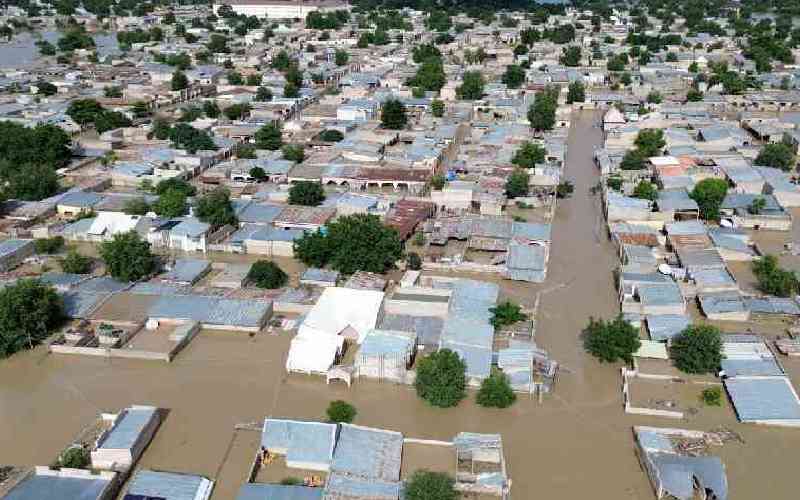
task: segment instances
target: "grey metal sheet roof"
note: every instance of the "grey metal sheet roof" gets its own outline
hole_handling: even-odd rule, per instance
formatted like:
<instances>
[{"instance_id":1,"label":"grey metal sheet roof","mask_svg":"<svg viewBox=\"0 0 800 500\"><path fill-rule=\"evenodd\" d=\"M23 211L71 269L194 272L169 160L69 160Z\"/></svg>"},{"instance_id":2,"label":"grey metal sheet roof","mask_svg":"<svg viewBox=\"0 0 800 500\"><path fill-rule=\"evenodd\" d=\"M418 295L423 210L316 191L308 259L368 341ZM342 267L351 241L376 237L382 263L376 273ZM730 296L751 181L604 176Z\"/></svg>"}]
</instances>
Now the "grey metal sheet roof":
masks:
<instances>
[{"instance_id":1,"label":"grey metal sheet roof","mask_svg":"<svg viewBox=\"0 0 800 500\"><path fill-rule=\"evenodd\" d=\"M26 246L33 244L33 240L13 239L8 240L0 241L0 258L15 254L18 251Z\"/></svg>"},{"instance_id":2,"label":"grey metal sheet roof","mask_svg":"<svg viewBox=\"0 0 800 500\"><path fill-rule=\"evenodd\" d=\"M261 326L262 321L271 309L270 301L254 300L230 299L192 295L162 297L148 311L149 316L157 318L184 319L194 320L200 323L222 326L251 327Z\"/></svg>"},{"instance_id":3,"label":"grey metal sheet roof","mask_svg":"<svg viewBox=\"0 0 800 500\"><path fill-rule=\"evenodd\" d=\"M658 470L663 487L671 495L680 500L690 500L694 498L695 478L699 482L702 488L713 490L716 498L723 500L727 499L727 480L724 467L719 457L698 457L684 456L668 453L650 453L649 456Z\"/></svg>"},{"instance_id":4,"label":"grey metal sheet roof","mask_svg":"<svg viewBox=\"0 0 800 500\"><path fill-rule=\"evenodd\" d=\"M127 492L128 494L139 495L149 498L162 498L166 500L195 500L205 478L196 475L146 470L139 470L130 481Z\"/></svg>"},{"instance_id":5,"label":"grey metal sheet roof","mask_svg":"<svg viewBox=\"0 0 800 500\"><path fill-rule=\"evenodd\" d=\"M261 445L268 449L287 449L286 460L292 462L300 462L316 464L321 467L326 467L331 464L336 437L336 425L319 422L308 422L267 418L264 423L261 441Z\"/></svg>"},{"instance_id":6,"label":"grey metal sheet roof","mask_svg":"<svg viewBox=\"0 0 800 500\"><path fill-rule=\"evenodd\" d=\"M199 259L177 259L173 267L169 272L162 276L162 279L182 283L193 283L209 270L211 265L210 261Z\"/></svg>"},{"instance_id":7,"label":"grey metal sheet roof","mask_svg":"<svg viewBox=\"0 0 800 500\"><path fill-rule=\"evenodd\" d=\"M85 318L89 316L100 302L111 294L105 293L82 292L72 290L61 295L64 303L64 311L67 317L72 318Z\"/></svg>"},{"instance_id":8,"label":"grey metal sheet roof","mask_svg":"<svg viewBox=\"0 0 800 500\"><path fill-rule=\"evenodd\" d=\"M793 298L765 297L763 298L747 298L746 303L748 308L751 312L761 314L800 315L800 306Z\"/></svg>"},{"instance_id":9,"label":"grey metal sheet roof","mask_svg":"<svg viewBox=\"0 0 800 500\"><path fill-rule=\"evenodd\" d=\"M538 245L512 244L509 247L507 262L506 264L509 270L528 270L543 271L547 265L545 261L547 253L545 247Z\"/></svg>"},{"instance_id":10,"label":"grey metal sheet roof","mask_svg":"<svg viewBox=\"0 0 800 500\"><path fill-rule=\"evenodd\" d=\"M638 286L638 295L643 305L654 306L681 304L683 301L679 286L673 282L664 284L646 284Z\"/></svg>"},{"instance_id":11,"label":"grey metal sheet roof","mask_svg":"<svg viewBox=\"0 0 800 500\"><path fill-rule=\"evenodd\" d=\"M237 216L240 222L248 223L269 224L279 215L283 208L283 207L275 205L253 203L249 203L244 209L237 213Z\"/></svg>"},{"instance_id":12,"label":"grey metal sheet roof","mask_svg":"<svg viewBox=\"0 0 800 500\"><path fill-rule=\"evenodd\" d=\"M703 222L698 220L689 220L685 221L672 222L665 224L665 228L668 235L672 236L701 235L707 234L707 228Z\"/></svg>"},{"instance_id":13,"label":"grey metal sheet roof","mask_svg":"<svg viewBox=\"0 0 800 500\"><path fill-rule=\"evenodd\" d=\"M774 358L746 359L724 358L721 362L721 366L727 377L750 376L781 376L785 374Z\"/></svg>"},{"instance_id":14,"label":"grey metal sheet roof","mask_svg":"<svg viewBox=\"0 0 800 500\"><path fill-rule=\"evenodd\" d=\"M744 422L751 421L792 420L800 422L800 405L789 380L785 377L753 378L738 377L725 379L725 386L731 398L739 419Z\"/></svg>"},{"instance_id":15,"label":"grey metal sheet roof","mask_svg":"<svg viewBox=\"0 0 800 500\"><path fill-rule=\"evenodd\" d=\"M399 481L400 475L403 435L398 432L357 426L350 424L341 424L338 441L334 455L332 466L332 471L371 480L388 481Z\"/></svg>"},{"instance_id":16,"label":"grey metal sheet roof","mask_svg":"<svg viewBox=\"0 0 800 500\"><path fill-rule=\"evenodd\" d=\"M512 225L512 237L521 238L538 241L551 241L551 224L519 222L514 221Z\"/></svg>"},{"instance_id":17,"label":"grey metal sheet roof","mask_svg":"<svg viewBox=\"0 0 800 500\"><path fill-rule=\"evenodd\" d=\"M419 343L432 347L438 347L444 323L443 318L428 316L422 316L400 315L386 314L382 319L379 326L381 329L414 332L416 333Z\"/></svg>"},{"instance_id":18,"label":"grey metal sheet roof","mask_svg":"<svg viewBox=\"0 0 800 500\"><path fill-rule=\"evenodd\" d=\"M34 475L23 481L15 487L5 496L2 500L40 500L47 499L70 500L99 500L103 492L109 485L110 481L97 476L90 479L39 475Z\"/></svg>"},{"instance_id":19,"label":"grey metal sheet roof","mask_svg":"<svg viewBox=\"0 0 800 500\"><path fill-rule=\"evenodd\" d=\"M647 328L651 339L658 341L671 339L681 333L685 328L689 326L691 322L688 315L648 315L646 319L647 323Z\"/></svg>"},{"instance_id":20,"label":"grey metal sheet roof","mask_svg":"<svg viewBox=\"0 0 800 500\"><path fill-rule=\"evenodd\" d=\"M99 449L122 449L127 450L132 448L149 422L154 416L157 410L154 408L128 408L118 418L113 427L98 446Z\"/></svg>"},{"instance_id":21,"label":"grey metal sheet roof","mask_svg":"<svg viewBox=\"0 0 800 500\"><path fill-rule=\"evenodd\" d=\"M75 288L80 292L103 293L111 293L120 291L130 286L131 283L121 282L109 277L96 277L79 283Z\"/></svg>"},{"instance_id":22,"label":"grey metal sheet roof","mask_svg":"<svg viewBox=\"0 0 800 500\"><path fill-rule=\"evenodd\" d=\"M292 485L268 484L249 483L241 486L235 500L322 500L324 491L323 488Z\"/></svg>"},{"instance_id":23,"label":"grey metal sheet roof","mask_svg":"<svg viewBox=\"0 0 800 500\"><path fill-rule=\"evenodd\" d=\"M347 476L343 474L333 473L328 479L325 489L325 494L324 498L327 500L359 500L363 499L376 500L398 500L400 493L400 482L383 481L372 479L363 479L356 477Z\"/></svg>"},{"instance_id":24,"label":"grey metal sheet roof","mask_svg":"<svg viewBox=\"0 0 800 500\"><path fill-rule=\"evenodd\" d=\"M449 349L457 353L464 361L466 365L466 376L482 379L489 377L491 372L492 356L492 352L491 348L477 346L473 346L455 343L443 338L441 347Z\"/></svg>"},{"instance_id":25,"label":"grey metal sheet roof","mask_svg":"<svg viewBox=\"0 0 800 500\"><path fill-rule=\"evenodd\" d=\"M697 203L692 199L689 196L685 189L676 189L672 190L660 190L657 202L659 210L664 211L668 211L672 210L681 211L699 210Z\"/></svg>"},{"instance_id":26,"label":"grey metal sheet roof","mask_svg":"<svg viewBox=\"0 0 800 500\"><path fill-rule=\"evenodd\" d=\"M71 287L90 277L90 275L75 274L54 272L47 272L38 277L42 283L58 287L62 287L66 288Z\"/></svg>"},{"instance_id":27,"label":"grey metal sheet roof","mask_svg":"<svg viewBox=\"0 0 800 500\"><path fill-rule=\"evenodd\" d=\"M301 276L301 281L313 281L331 283L335 284L340 274L338 271L315 268L308 268Z\"/></svg>"},{"instance_id":28,"label":"grey metal sheet roof","mask_svg":"<svg viewBox=\"0 0 800 500\"><path fill-rule=\"evenodd\" d=\"M362 343L359 350L359 354L363 356L380 356L390 354L407 354L411 353L415 344L414 334L402 332L396 332L376 330L371 330L367 334Z\"/></svg>"}]
</instances>

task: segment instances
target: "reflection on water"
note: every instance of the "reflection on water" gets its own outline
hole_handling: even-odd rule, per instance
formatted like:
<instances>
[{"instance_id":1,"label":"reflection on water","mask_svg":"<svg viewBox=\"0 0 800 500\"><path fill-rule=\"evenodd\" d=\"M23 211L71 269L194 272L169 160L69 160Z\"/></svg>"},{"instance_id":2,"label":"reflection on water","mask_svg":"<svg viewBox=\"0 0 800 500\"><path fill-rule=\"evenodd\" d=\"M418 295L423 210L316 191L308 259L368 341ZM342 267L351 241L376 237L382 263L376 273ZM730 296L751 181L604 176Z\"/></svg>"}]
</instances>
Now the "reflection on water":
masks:
<instances>
[{"instance_id":1,"label":"reflection on water","mask_svg":"<svg viewBox=\"0 0 800 500\"><path fill-rule=\"evenodd\" d=\"M47 40L55 45L60 37L59 31L44 31L46 32L28 33L22 33L17 35L8 43L0 43L0 67L23 67L36 62L39 57L39 53L36 43L39 40ZM118 50L118 46L116 38L116 33L110 32L109 33L97 34L93 36L95 43L97 47L98 55L101 58Z\"/></svg>"}]
</instances>

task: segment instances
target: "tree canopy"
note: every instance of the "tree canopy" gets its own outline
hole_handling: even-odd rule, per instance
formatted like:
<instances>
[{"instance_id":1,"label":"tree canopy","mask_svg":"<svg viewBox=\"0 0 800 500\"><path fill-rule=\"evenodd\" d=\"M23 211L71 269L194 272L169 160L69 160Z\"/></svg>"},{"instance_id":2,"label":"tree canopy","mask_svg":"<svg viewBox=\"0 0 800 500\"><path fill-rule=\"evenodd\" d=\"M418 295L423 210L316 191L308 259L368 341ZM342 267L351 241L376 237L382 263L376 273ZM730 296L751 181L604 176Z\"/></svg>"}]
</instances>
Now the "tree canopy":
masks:
<instances>
[{"instance_id":1,"label":"tree canopy","mask_svg":"<svg viewBox=\"0 0 800 500\"><path fill-rule=\"evenodd\" d=\"M0 289L0 357L5 357L23 349L32 347L45 340L62 321L64 317L62 300L60 296L51 286L43 284L37 280L21 279L15 283Z\"/></svg>"},{"instance_id":2,"label":"tree canopy","mask_svg":"<svg viewBox=\"0 0 800 500\"><path fill-rule=\"evenodd\" d=\"M311 181L300 181L293 184L292 185L289 190L289 203L293 205L316 206L320 205L325 199L325 193L320 183Z\"/></svg>"},{"instance_id":3,"label":"tree canopy","mask_svg":"<svg viewBox=\"0 0 800 500\"><path fill-rule=\"evenodd\" d=\"M752 261L752 270L758 281L759 288L762 292L782 297L791 297L800 291L800 282L793 271L782 269L779 265L777 257L773 255L767 255Z\"/></svg>"},{"instance_id":4,"label":"tree canopy","mask_svg":"<svg viewBox=\"0 0 800 500\"><path fill-rule=\"evenodd\" d=\"M484 78L480 71L466 71L463 76L462 84L456 88L456 93L458 98L464 100L476 100L482 98L485 84Z\"/></svg>"},{"instance_id":5,"label":"tree canopy","mask_svg":"<svg viewBox=\"0 0 800 500\"><path fill-rule=\"evenodd\" d=\"M272 150L274 151L279 149L283 146L282 135L282 129L280 125L276 123L270 123L258 129L254 135L255 144L260 149Z\"/></svg>"},{"instance_id":6,"label":"tree canopy","mask_svg":"<svg viewBox=\"0 0 800 500\"><path fill-rule=\"evenodd\" d=\"M357 414L356 408L352 405L342 400L335 400L330 402L330 403L326 410L326 414L329 422L340 423L351 423Z\"/></svg>"},{"instance_id":7,"label":"tree canopy","mask_svg":"<svg viewBox=\"0 0 800 500\"><path fill-rule=\"evenodd\" d=\"M142 239L134 230L126 233L117 234L111 241L103 242L100 247L100 254L105 263L106 269L111 276L121 281L136 281L150 274L155 270L156 264L155 258L150 251L150 244Z\"/></svg>"},{"instance_id":8,"label":"tree canopy","mask_svg":"<svg viewBox=\"0 0 800 500\"><path fill-rule=\"evenodd\" d=\"M309 266L322 267L329 265L347 275L359 270L378 273L382 273L394 267L395 263L402 255L402 246L398 235L395 230L384 225L376 215L355 214L341 217L326 226L326 231L307 232L299 239L295 241L294 249L296 257Z\"/></svg>"},{"instance_id":9,"label":"tree canopy","mask_svg":"<svg viewBox=\"0 0 800 500\"><path fill-rule=\"evenodd\" d=\"M530 105L527 115L527 117L533 130L544 131L552 130L555 124L555 115L557 108L557 100L559 92L558 88L554 87L549 87L536 94L534 103Z\"/></svg>"},{"instance_id":10,"label":"tree canopy","mask_svg":"<svg viewBox=\"0 0 800 500\"><path fill-rule=\"evenodd\" d=\"M415 386L418 396L434 406L444 408L456 406L466 396L466 364L456 352L445 348L424 357L418 362Z\"/></svg>"},{"instance_id":11,"label":"tree canopy","mask_svg":"<svg viewBox=\"0 0 800 500\"><path fill-rule=\"evenodd\" d=\"M384 128L392 130L401 130L405 128L408 120L406 109L402 102L396 99L390 99L383 103L381 111L381 123Z\"/></svg>"},{"instance_id":12,"label":"tree canopy","mask_svg":"<svg viewBox=\"0 0 800 500\"><path fill-rule=\"evenodd\" d=\"M278 265L271 261L263 260L259 260L252 265L247 276L247 281L255 284L258 288L269 289L275 289L283 287L288 281L288 276Z\"/></svg>"},{"instance_id":13,"label":"tree canopy","mask_svg":"<svg viewBox=\"0 0 800 500\"><path fill-rule=\"evenodd\" d=\"M476 401L479 405L484 407L505 408L509 407L517 400L510 383L508 376L499 370L494 370L489 377L483 380L480 388L476 396Z\"/></svg>"},{"instance_id":14,"label":"tree canopy","mask_svg":"<svg viewBox=\"0 0 800 500\"><path fill-rule=\"evenodd\" d=\"M766 166L780 169L786 171L792 170L795 164L795 156L790 146L784 143L766 144L762 149L754 162L755 165L762 166Z\"/></svg>"},{"instance_id":15,"label":"tree canopy","mask_svg":"<svg viewBox=\"0 0 800 500\"><path fill-rule=\"evenodd\" d=\"M585 102L585 88L584 84L580 81L576 80L569 85L567 97L567 103L571 104L578 102Z\"/></svg>"},{"instance_id":16,"label":"tree canopy","mask_svg":"<svg viewBox=\"0 0 800 500\"><path fill-rule=\"evenodd\" d=\"M230 198L230 193L227 189L220 187L198 198L196 204L196 214L199 219L215 227L232 224L236 224L237 220Z\"/></svg>"},{"instance_id":17,"label":"tree canopy","mask_svg":"<svg viewBox=\"0 0 800 500\"><path fill-rule=\"evenodd\" d=\"M720 368L722 357L722 342L719 329L710 325L693 325L688 327L679 335L673 338L670 349L670 354L676 367L682 371L695 374L714 373Z\"/></svg>"},{"instance_id":18,"label":"tree canopy","mask_svg":"<svg viewBox=\"0 0 800 500\"><path fill-rule=\"evenodd\" d=\"M641 344L637 330L620 314L614 320L608 321L602 319L598 320L591 318L588 326L584 332L585 336L584 340L587 351L602 361L611 363L621 360L631 363L633 353L637 351Z\"/></svg>"},{"instance_id":19,"label":"tree canopy","mask_svg":"<svg viewBox=\"0 0 800 500\"><path fill-rule=\"evenodd\" d=\"M516 168L508 177L506 180L505 189L505 193L508 198L513 198L527 196L529 192L529 174L523 168Z\"/></svg>"},{"instance_id":20,"label":"tree canopy","mask_svg":"<svg viewBox=\"0 0 800 500\"><path fill-rule=\"evenodd\" d=\"M652 201L656 200L658 196L658 190L656 186L652 183L646 180L641 180L637 185L634 190L633 195L636 198L644 199Z\"/></svg>"},{"instance_id":21,"label":"tree canopy","mask_svg":"<svg viewBox=\"0 0 800 500\"><path fill-rule=\"evenodd\" d=\"M511 162L520 167L528 169L533 168L536 164L540 164L544 162L547 152L545 148L539 144L528 141L524 141L519 147L512 158Z\"/></svg>"},{"instance_id":22,"label":"tree canopy","mask_svg":"<svg viewBox=\"0 0 800 500\"><path fill-rule=\"evenodd\" d=\"M515 89L520 87L524 82L526 77L525 70L521 66L514 64L507 66L503 75L502 76L502 82L509 88Z\"/></svg>"},{"instance_id":23,"label":"tree canopy","mask_svg":"<svg viewBox=\"0 0 800 500\"><path fill-rule=\"evenodd\" d=\"M455 483L453 478L442 472L435 472L424 470L419 470L414 472L410 479L406 482L404 493L404 500L456 500L459 496L454 485Z\"/></svg>"},{"instance_id":24,"label":"tree canopy","mask_svg":"<svg viewBox=\"0 0 800 500\"><path fill-rule=\"evenodd\" d=\"M700 216L705 220L719 220L720 216L719 209L727 193L728 185L726 181L722 179L712 178L704 179L697 183L690 194L690 197L698 204L700 211Z\"/></svg>"}]
</instances>

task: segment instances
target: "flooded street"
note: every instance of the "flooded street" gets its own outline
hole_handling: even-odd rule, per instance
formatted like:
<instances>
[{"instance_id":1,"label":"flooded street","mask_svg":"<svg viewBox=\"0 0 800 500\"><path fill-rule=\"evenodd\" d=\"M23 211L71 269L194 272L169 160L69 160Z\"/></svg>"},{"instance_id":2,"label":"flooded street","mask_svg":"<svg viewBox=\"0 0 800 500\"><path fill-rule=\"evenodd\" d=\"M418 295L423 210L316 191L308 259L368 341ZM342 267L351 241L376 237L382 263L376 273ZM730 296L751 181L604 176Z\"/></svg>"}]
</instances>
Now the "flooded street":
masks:
<instances>
[{"instance_id":1,"label":"flooded street","mask_svg":"<svg viewBox=\"0 0 800 500\"><path fill-rule=\"evenodd\" d=\"M33 33L21 33L17 35L9 42L0 43L0 67L13 68L20 68L35 64L40 57L36 41L45 40L55 45L61 36L59 31L45 31ZM119 47L116 38L116 33L99 33L93 35L98 55L101 58L118 51Z\"/></svg>"},{"instance_id":2,"label":"flooded street","mask_svg":"<svg viewBox=\"0 0 800 500\"><path fill-rule=\"evenodd\" d=\"M451 440L458 431L501 432L515 500L540 498L611 500L655 498L634 454L631 426L640 424L706 430L725 424L741 434L746 444L731 444L718 450L727 467L731 500L797 498L790 477L800 456L800 431L739 425L730 407L700 410L686 421L626 416L622 410L619 365L602 365L584 353L579 336L590 316L609 318L619 310L611 273L617 264L614 248L608 240L597 196L588 193L599 177L592 161L593 147L602 141L595 117L587 112L573 118L565 175L576 184L574 196L559 203L553 223L553 239L547 282L538 286L504 284L504 293L533 304L536 293L541 293L536 341L563 365L554 393L540 404L523 396L508 410L489 410L476 407L473 394L457 408L445 410L430 408L409 387L359 381L349 389L342 384L326 385L321 377L286 376L284 366L289 337L204 331L171 363L50 355L41 347L0 362L0 465L49 464L69 441L101 411L114 411L131 404L150 404L169 409L169 414L140 462L141 467L202 474L217 481L213 499L232 499L245 478L258 443L258 432L233 430L236 424L262 421L265 416L322 419L329 400L348 399L359 411L354 423L401 431L408 437ZM800 361L782 361L797 385Z\"/></svg>"}]
</instances>

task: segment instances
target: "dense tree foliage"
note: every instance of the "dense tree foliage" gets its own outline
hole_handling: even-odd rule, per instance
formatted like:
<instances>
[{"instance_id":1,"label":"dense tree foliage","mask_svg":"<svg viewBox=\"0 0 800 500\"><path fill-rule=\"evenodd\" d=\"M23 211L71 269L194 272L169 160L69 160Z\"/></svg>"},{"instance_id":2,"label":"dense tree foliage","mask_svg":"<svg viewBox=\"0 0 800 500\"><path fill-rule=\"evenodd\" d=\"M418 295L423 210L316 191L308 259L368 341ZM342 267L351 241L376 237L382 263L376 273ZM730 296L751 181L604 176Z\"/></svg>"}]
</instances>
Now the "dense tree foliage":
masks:
<instances>
[{"instance_id":1,"label":"dense tree foliage","mask_svg":"<svg viewBox=\"0 0 800 500\"><path fill-rule=\"evenodd\" d=\"M556 87L549 87L536 94L534 103L530 107L527 114L528 119L532 129L539 131L545 131L552 130L555 125L555 114L558 106L557 101L560 90Z\"/></svg>"},{"instance_id":2,"label":"dense tree foliage","mask_svg":"<svg viewBox=\"0 0 800 500\"><path fill-rule=\"evenodd\" d=\"M269 289L275 289L283 287L288 281L288 276L278 265L271 261L263 260L259 260L252 265L247 276L247 281L260 288Z\"/></svg>"},{"instance_id":3,"label":"dense tree foliage","mask_svg":"<svg viewBox=\"0 0 800 500\"><path fill-rule=\"evenodd\" d=\"M344 134L338 130L332 129L326 129L320 134L319 139L326 142L341 142L344 138Z\"/></svg>"},{"instance_id":4,"label":"dense tree foliage","mask_svg":"<svg viewBox=\"0 0 800 500\"><path fill-rule=\"evenodd\" d=\"M53 330L63 321L63 304L61 298L52 287L43 284L36 280L22 279L15 283L7 286L0 290L0 357L8 356L18 351L35 346L48 337Z\"/></svg>"},{"instance_id":5,"label":"dense tree foliage","mask_svg":"<svg viewBox=\"0 0 800 500\"><path fill-rule=\"evenodd\" d=\"M392 130L400 130L405 129L408 119L405 105L400 101L396 99L389 99L383 103L381 110L381 123L384 128Z\"/></svg>"},{"instance_id":6,"label":"dense tree foliage","mask_svg":"<svg viewBox=\"0 0 800 500\"><path fill-rule=\"evenodd\" d=\"M614 320L608 321L602 319L598 320L590 317L590 322L585 331L585 346L588 352L602 361L612 363L620 360L631 363L633 354L638 350L641 344L637 330L620 314Z\"/></svg>"},{"instance_id":7,"label":"dense tree foliage","mask_svg":"<svg viewBox=\"0 0 800 500\"><path fill-rule=\"evenodd\" d=\"M476 395L476 401L481 407L506 408L512 405L516 401L516 397L510 384L509 377L500 370L494 370L489 377L483 380L480 388Z\"/></svg>"},{"instance_id":8,"label":"dense tree foliage","mask_svg":"<svg viewBox=\"0 0 800 500\"><path fill-rule=\"evenodd\" d=\"M196 202L196 213L198 218L214 227L237 224L237 220L230 198L230 192L224 188L218 188L198 198Z\"/></svg>"},{"instance_id":9,"label":"dense tree foliage","mask_svg":"<svg viewBox=\"0 0 800 500\"><path fill-rule=\"evenodd\" d=\"M787 171L792 170L795 164L796 159L791 147L783 143L778 143L774 144L768 144L763 147L754 162L755 165L772 167Z\"/></svg>"},{"instance_id":10,"label":"dense tree foliage","mask_svg":"<svg viewBox=\"0 0 800 500\"><path fill-rule=\"evenodd\" d=\"M436 99L431 102L431 111L434 117L443 117L445 110L445 103L438 99Z\"/></svg>"},{"instance_id":11,"label":"dense tree foliage","mask_svg":"<svg viewBox=\"0 0 800 500\"><path fill-rule=\"evenodd\" d=\"M218 148L209 134L202 130L195 128L188 124L184 123L178 123L169 129L168 137L172 142L173 147L180 149L184 149L191 154L193 154L200 150L217 150Z\"/></svg>"},{"instance_id":12,"label":"dense tree foliage","mask_svg":"<svg viewBox=\"0 0 800 500\"><path fill-rule=\"evenodd\" d=\"M415 386L418 396L434 406L444 408L456 406L466 396L466 364L456 352L445 348L424 357L418 362Z\"/></svg>"},{"instance_id":13,"label":"dense tree foliage","mask_svg":"<svg viewBox=\"0 0 800 500\"><path fill-rule=\"evenodd\" d=\"M752 270L758 281L759 288L762 292L782 297L792 297L800 291L800 282L793 271L783 269L779 266L778 259L773 255L765 255L764 257L756 259L752 262Z\"/></svg>"},{"instance_id":14,"label":"dense tree foliage","mask_svg":"<svg viewBox=\"0 0 800 500\"><path fill-rule=\"evenodd\" d=\"M150 274L155 270L156 264L155 258L150 251L150 244L142 239L134 230L129 232L115 235L112 240L102 243L100 247L100 254L105 263L107 272L113 277L121 281L136 281Z\"/></svg>"},{"instance_id":15,"label":"dense tree foliage","mask_svg":"<svg viewBox=\"0 0 800 500\"><path fill-rule=\"evenodd\" d=\"M545 148L539 144L528 141L524 141L518 148L511 160L512 163L520 167L528 169L535 167L536 164L544 163L547 152Z\"/></svg>"},{"instance_id":16,"label":"dense tree foliage","mask_svg":"<svg viewBox=\"0 0 800 500\"><path fill-rule=\"evenodd\" d=\"M570 104L578 102L585 102L585 86L581 81L577 80L570 84L568 88L567 101Z\"/></svg>"},{"instance_id":17,"label":"dense tree foliage","mask_svg":"<svg viewBox=\"0 0 800 500\"><path fill-rule=\"evenodd\" d=\"M85 274L91 272L92 262L92 258L82 255L76 249L70 249L64 258L59 261L63 272L77 274Z\"/></svg>"},{"instance_id":18,"label":"dense tree foliage","mask_svg":"<svg viewBox=\"0 0 800 500\"><path fill-rule=\"evenodd\" d=\"M658 198L658 190L655 184L646 180L641 180L637 185L634 190L633 195L634 197L647 200L654 201Z\"/></svg>"},{"instance_id":19,"label":"dense tree foliage","mask_svg":"<svg viewBox=\"0 0 800 500\"><path fill-rule=\"evenodd\" d=\"M402 246L397 232L392 228L386 227L376 215L356 214L341 217L327 225L325 232L319 231L305 233L303 237L295 241L294 249L296 257L309 266L322 267L328 265L348 275L359 270L378 273L382 273L394 267L396 262L402 255Z\"/></svg>"},{"instance_id":20,"label":"dense tree foliage","mask_svg":"<svg viewBox=\"0 0 800 500\"><path fill-rule=\"evenodd\" d=\"M525 71L521 66L513 64L507 66L503 75L502 76L502 82L509 88L515 89L520 87L525 81L526 76Z\"/></svg>"},{"instance_id":21,"label":"dense tree foliage","mask_svg":"<svg viewBox=\"0 0 800 500\"><path fill-rule=\"evenodd\" d=\"M463 74L462 84L456 88L456 94L459 99L466 100L476 100L482 98L485 84L484 78L480 71L468 71Z\"/></svg>"},{"instance_id":22,"label":"dense tree foliage","mask_svg":"<svg viewBox=\"0 0 800 500\"><path fill-rule=\"evenodd\" d=\"M518 197L523 197L528 195L529 191L529 174L523 168L517 168L506 178L505 191L506 196L511 199Z\"/></svg>"},{"instance_id":23,"label":"dense tree foliage","mask_svg":"<svg viewBox=\"0 0 800 500\"><path fill-rule=\"evenodd\" d=\"M710 325L693 325L688 327L680 334L673 339L670 348L670 354L676 367L682 371L695 374L714 373L720 368L722 357L722 342L719 329Z\"/></svg>"},{"instance_id":24,"label":"dense tree foliage","mask_svg":"<svg viewBox=\"0 0 800 500\"><path fill-rule=\"evenodd\" d=\"M335 400L330 402L326 410L326 415L329 422L336 423L351 423L354 419L357 413L356 407L342 400Z\"/></svg>"},{"instance_id":25,"label":"dense tree foliage","mask_svg":"<svg viewBox=\"0 0 800 500\"><path fill-rule=\"evenodd\" d=\"M300 181L295 183L290 187L289 194L289 203L294 205L317 206L321 204L325 198L325 194L321 184L317 182L309 181Z\"/></svg>"},{"instance_id":26,"label":"dense tree foliage","mask_svg":"<svg viewBox=\"0 0 800 500\"><path fill-rule=\"evenodd\" d=\"M435 472L424 470L417 470L410 478L405 485L404 494L404 500L455 500L460 497L454 486L455 482L453 478L446 474L441 472Z\"/></svg>"},{"instance_id":27,"label":"dense tree foliage","mask_svg":"<svg viewBox=\"0 0 800 500\"><path fill-rule=\"evenodd\" d=\"M260 128L254 135L255 144L260 149L273 150L271 151L279 150L283 146L282 135L282 129L279 123L270 123Z\"/></svg>"},{"instance_id":28,"label":"dense tree foliage","mask_svg":"<svg viewBox=\"0 0 800 500\"><path fill-rule=\"evenodd\" d=\"M727 193L728 185L724 179L710 178L704 179L697 183L690 194L690 196L699 206L701 219L709 220L719 220L720 216L719 209Z\"/></svg>"}]
</instances>

